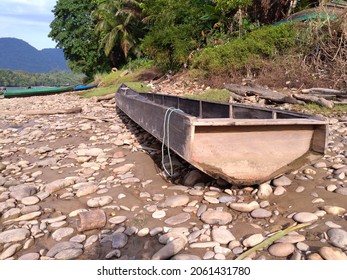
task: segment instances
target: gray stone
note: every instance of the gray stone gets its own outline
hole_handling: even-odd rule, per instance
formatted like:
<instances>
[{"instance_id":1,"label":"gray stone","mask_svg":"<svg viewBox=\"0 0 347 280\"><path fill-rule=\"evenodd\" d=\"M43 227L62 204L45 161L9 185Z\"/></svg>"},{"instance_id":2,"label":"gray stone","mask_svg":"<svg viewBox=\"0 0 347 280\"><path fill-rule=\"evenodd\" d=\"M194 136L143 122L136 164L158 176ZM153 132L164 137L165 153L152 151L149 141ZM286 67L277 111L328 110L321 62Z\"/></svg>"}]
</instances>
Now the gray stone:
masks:
<instances>
[{"instance_id":1,"label":"gray stone","mask_svg":"<svg viewBox=\"0 0 347 280\"><path fill-rule=\"evenodd\" d=\"M292 243L292 244L300 242L305 241L305 237L306 236L295 233L291 233L291 234L286 235L282 237L277 240L276 239L276 243Z\"/></svg>"},{"instance_id":2,"label":"gray stone","mask_svg":"<svg viewBox=\"0 0 347 280\"><path fill-rule=\"evenodd\" d=\"M272 244L268 249L269 253L274 256L277 257L286 257L293 253L295 249L295 247L293 244L289 243L274 243L276 244Z\"/></svg>"},{"instance_id":3,"label":"gray stone","mask_svg":"<svg viewBox=\"0 0 347 280\"><path fill-rule=\"evenodd\" d=\"M237 200L236 196L221 196L219 197L218 198L219 202L222 203L235 202Z\"/></svg>"},{"instance_id":4,"label":"gray stone","mask_svg":"<svg viewBox=\"0 0 347 280\"><path fill-rule=\"evenodd\" d=\"M25 254L19 257L18 260L39 260L40 258L40 254L38 253L29 253Z\"/></svg>"},{"instance_id":5,"label":"gray stone","mask_svg":"<svg viewBox=\"0 0 347 280\"><path fill-rule=\"evenodd\" d=\"M20 229L13 229L5 231L0 233L0 244L2 243L6 243L22 241L27 238L30 234L30 231L26 229L22 228L18 228Z\"/></svg>"},{"instance_id":6,"label":"gray stone","mask_svg":"<svg viewBox=\"0 0 347 280\"><path fill-rule=\"evenodd\" d=\"M97 157L102 154L103 154L103 150L100 148L88 148L86 149L82 148L84 149L78 149L76 152L77 156L86 156Z\"/></svg>"},{"instance_id":7,"label":"gray stone","mask_svg":"<svg viewBox=\"0 0 347 280\"><path fill-rule=\"evenodd\" d=\"M17 243L15 244L13 244L6 248L0 255L0 260L4 260L11 257L22 248L22 245Z\"/></svg>"},{"instance_id":8,"label":"gray stone","mask_svg":"<svg viewBox=\"0 0 347 280\"><path fill-rule=\"evenodd\" d=\"M170 259L173 260L201 260L201 258L199 256L190 254L178 254L174 256Z\"/></svg>"},{"instance_id":9,"label":"gray stone","mask_svg":"<svg viewBox=\"0 0 347 280\"><path fill-rule=\"evenodd\" d=\"M25 185L19 185L12 187L9 188L10 192L11 190L10 196L15 199L19 201L26 197L31 196L37 193L37 189L33 186L23 184Z\"/></svg>"},{"instance_id":10,"label":"gray stone","mask_svg":"<svg viewBox=\"0 0 347 280\"><path fill-rule=\"evenodd\" d=\"M87 201L87 205L92 208L97 207L101 207L106 205L112 202L113 200L114 199L110 196L104 196L100 197L92 198Z\"/></svg>"},{"instance_id":11,"label":"gray stone","mask_svg":"<svg viewBox=\"0 0 347 280\"><path fill-rule=\"evenodd\" d=\"M201 220L205 223L213 225L217 224L220 225L225 225L231 222L232 220L232 216L230 213L222 211L210 210L209 211L205 211L201 216Z\"/></svg>"},{"instance_id":12,"label":"gray stone","mask_svg":"<svg viewBox=\"0 0 347 280\"><path fill-rule=\"evenodd\" d=\"M274 195L276 196L280 196L286 193L286 189L282 186L277 186L274 191Z\"/></svg>"},{"instance_id":13,"label":"gray stone","mask_svg":"<svg viewBox=\"0 0 347 280\"><path fill-rule=\"evenodd\" d=\"M42 160L41 160L37 162L36 161L36 165L39 167L42 167L53 166L57 164L58 160L57 158L47 158Z\"/></svg>"},{"instance_id":14,"label":"gray stone","mask_svg":"<svg viewBox=\"0 0 347 280\"><path fill-rule=\"evenodd\" d=\"M346 231L342 229L335 228L333 229L329 229L327 233L330 243L336 247L343 249L347 249L347 233Z\"/></svg>"},{"instance_id":15,"label":"gray stone","mask_svg":"<svg viewBox=\"0 0 347 280\"><path fill-rule=\"evenodd\" d=\"M124 222L126 219L127 221L127 217L125 216L116 216L111 218L107 221L110 222L112 224L120 224Z\"/></svg>"},{"instance_id":16,"label":"gray stone","mask_svg":"<svg viewBox=\"0 0 347 280\"><path fill-rule=\"evenodd\" d=\"M98 186L96 184L92 183L88 183L78 187L76 194L77 197L80 197L88 195L93 193L97 191L98 190Z\"/></svg>"},{"instance_id":17,"label":"gray stone","mask_svg":"<svg viewBox=\"0 0 347 280\"><path fill-rule=\"evenodd\" d=\"M268 218L272 216L272 212L265 209L259 208L257 209L256 209L251 212L251 216L254 218Z\"/></svg>"},{"instance_id":18,"label":"gray stone","mask_svg":"<svg viewBox=\"0 0 347 280\"><path fill-rule=\"evenodd\" d=\"M206 179L206 175L201 172L202 171L196 170L192 170L186 175L184 179L184 183L182 183L186 186L194 186L195 184L204 180L205 177Z\"/></svg>"},{"instance_id":19,"label":"gray stone","mask_svg":"<svg viewBox=\"0 0 347 280\"><path fill-rule=\"evenodd\" d=\"M54 182L48 183L45 187L45 191L51 194L65 188L70 186L74 184L75 182L76 181L72 178L64 178L66 179L61 179L53 181Z\"/></svg>"},{"instance_id":20,"label":"gray stone","mask_svg":"<svg viewBox=\"0 0 347 280\"><path fill-rule=\"evenodd\" d=\"M119 249L123 248L127 244L128 240L128 236L126 234L119 232L117 232L112 234L112 248Z\"/></svg>"},{"instance_id":21,"label":"gray stone","mask_svg":"<svg viewBox=\"0 0 347 280\"><path fill-rule=\"evenodd\" d=\"M191 215L188 213L180 213L180 214L173 216L165 220L164 222L169 225L175 225L183 223L187 221L191 218Z\"/></svg>"},{"instance_id":22,"label":"gray stone","mask_svg":"<svg viewBox=\"0 0 347 280\"><path fill-rule=\"evenodd\" d=\"M84 253L82 249L70 248L72 249L66 249L61 251L55 255L55 258L59 260L70 260L75 259Z\"/></svg>"},{"instance_id":23,"label":"gray stone","mask_svg":"<svg viewBox=\"0 0 347 280\"><path fill-rule=\"evenodd\" d=\"M312 213L306 212L301 212L294 215L293 218L296 222L303 223L309 223L314 222L318 220L318 216Z\"/></svg>"},{"instance_id":24,"label":"gray stone","mask_svg":"<svg viewBox=\"0 0 347 280\"><path fill-rule=\"evenodd\" d=\"M53 258L60 252L64 250L71 249L82 249L83 247L83 245L79 243L75 242L66 241L62 242L61 242L54 245L46 254L47 257Z\"/></svg>"},{"instance_id":25,"label":"gray stone","mask_svg":"<svg viewBox=\"0 0 347 280\"><path fill-rule=\"evenodd\" d=\"M335 191L335 193L337 193L343 195L347 195L347 187L339 187L341 188L337 188Z\"/></svg>"},{"instance_id":26,"label":"gray stone","mask_svg":"<svg viewBox=\"0 0 347 280\"><path fill-rule=\"evenodd\" d=\"M211 233L212 237L212 240L217 242L221 244L227 244L231 241L236 239L235 238L233 234L227 229L223 228L214 228Z\"/></svg>"},{"instance_id":27,"label":"gray stone","mask_svg":"<svg viewBox=\"0 0 347 280\"><path fill-rule=\"evenodd\" d=\"M59 241L66 237L67 237L73 234L74 230L73 228L67 227L63 227L65 228L60 228L53 232L52 237L54 240Z\"/></svg>"},{"instance_id":28,"label":"gray stone","mask_svg":"<svg viewBox=\"0 0 347 280\"><path fill-rule=\"evenodd\" d=\"M34 196L27 196L29 197L24 197L21 201L24 205L28 206L38 204L36 203L40 202L40 199L38 197Z\"/></svg>"},{"instance_id":29,"label":"gray stone","mask_svg":"<svg viewBox=\"0 0 347 280\"><path fill-rule=\"evenodd\" d=\"M285 176L282 176L278 178L273 180L272 182L274 186L279 187L277 186L287 187L285 186L290 186L292 182L290 179Z\"/></svg>"},{"instance_id":30,"label":"gray stone","mask_svg":"<svg viewBox=\"0 0 347 280\"><path fill-rule=\"evenodd\" d=\"M168 259L180 252L184 248L187 243L187 240L182 238L177 238L169 242L152 256L152 260L163 260Z\"/></svg>"},{"instance_id":31,"label":"gray stone","mask_svg":"<svg viewBox=\"0 0 347 280\"><path fill-rule=\"evenodd\" d=\"M176 196L171 196L167 197L163 203L162 207L173 207L184 206L188 204L189 200L189 196L187 195L174 195Z\"/></svg>"}]
</instances>

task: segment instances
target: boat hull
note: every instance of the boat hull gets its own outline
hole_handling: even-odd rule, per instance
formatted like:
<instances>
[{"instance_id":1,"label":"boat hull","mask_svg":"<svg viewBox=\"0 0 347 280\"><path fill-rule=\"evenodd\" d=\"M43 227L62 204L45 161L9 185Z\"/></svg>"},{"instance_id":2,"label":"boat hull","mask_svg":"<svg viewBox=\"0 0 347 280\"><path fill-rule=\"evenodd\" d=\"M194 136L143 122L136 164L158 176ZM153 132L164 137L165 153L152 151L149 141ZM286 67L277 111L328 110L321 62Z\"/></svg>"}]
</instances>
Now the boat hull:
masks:
<instances>
[{"instance_id":1,"label":"boat hull","mask_svg":"<svg viewBox=\"0 0 347 280\"><path fill-rule=\"evenodd\" d=\"M3 93L5 98L18 97L37 96L41 95L45 95L61 93L67 92L73 90L73 87L68 86L70 87L51 87L35 88L25 89L11 90L7 90Z\"/></svg>"},{"instance_id":2,"label":"boat hull","mask_svg":"<svg viewBox=\"0 0 347 280\"><path fill-rule=\"evenodd\" d=\"M122 85L116 93L116 103L118 108L144 129L162 142L164 138L164 120L169 108L179 109L171 112L169 122L167 122L170 149L191 164L214 178L221 178L235 185L248 185L259 184L287 172L317 160L323 156L325 151L327 134L327 124L324 119L314 116L287 111L276 110L250 106L194 100L175 96L144 93L137 93L126 86Z\"/></svg>"}]
</instances>

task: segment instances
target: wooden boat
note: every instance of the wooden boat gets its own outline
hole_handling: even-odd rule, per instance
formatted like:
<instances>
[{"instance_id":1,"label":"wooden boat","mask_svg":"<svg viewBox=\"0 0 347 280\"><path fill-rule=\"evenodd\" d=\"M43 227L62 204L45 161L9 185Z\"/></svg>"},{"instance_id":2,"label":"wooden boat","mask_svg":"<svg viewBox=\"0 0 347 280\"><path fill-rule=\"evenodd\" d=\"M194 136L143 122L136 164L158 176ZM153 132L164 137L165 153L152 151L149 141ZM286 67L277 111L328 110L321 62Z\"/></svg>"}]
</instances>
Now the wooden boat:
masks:
<instances>
[{"instance_id":1,"label":"wooden boat","mask_svg":"<svg viewBox=\"0 0 347 280\"><path fill-rule=\"evenodd\" d=\"M300 167L305 164L314 162L323 156L325 151L328 127L325 119L316 116L295 112L238 104L220 103L184 98L170 95L149 93L139 93L122 84L115 95L117 107L144 129L158 139L168 144L169 148L195 167L215 178L221 178L235 185L245 185L260 184L276 177L284 173ZM167 127L167 136L164 135L164 122ZM169 135L169 144L165 138Z\"/></svg>"},{"instance_id":2,"label":"wooden boat","mask_svg":"<svg viewBox=\"0 0 347 280\"><path fill-rule=\"evenodd\" d=\"M18 97L35 96L40 95L44 95L61 93L74 90L72 86L67 86L63 87L46 87L30 88L11 90L5 90L3 94L5 98Z\"/></svg>"},{"instance_id":3,"label":"wooden boat","mask_svg":"<svg viewBox=\"0 0 347 280\"><path fill-rule=\"evenodd\" d=\"M74 90L77 91L87 90L97 87L97 85L95 84L91 84L93 85L79 85L74 87Z\"/></svg>"}]
</instances>

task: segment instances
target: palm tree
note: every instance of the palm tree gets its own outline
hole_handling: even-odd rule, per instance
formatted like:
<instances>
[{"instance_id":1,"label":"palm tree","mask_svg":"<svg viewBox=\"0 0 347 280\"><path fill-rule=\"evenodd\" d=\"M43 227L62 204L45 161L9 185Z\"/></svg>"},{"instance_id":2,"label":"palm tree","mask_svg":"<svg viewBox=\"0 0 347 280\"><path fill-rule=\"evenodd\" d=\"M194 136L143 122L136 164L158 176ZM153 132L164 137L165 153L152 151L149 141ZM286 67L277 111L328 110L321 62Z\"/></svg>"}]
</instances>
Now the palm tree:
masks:
<instances>
[{"instance_id":1,"label":"palm tree","mask_svg":"<svg viewBox=\"0 0 347 280\"><path fill-rule=\"evenodd\" d=\"M101 41L101 45L103 46L105 54L112 57L116 66L126 61L129 55L135 56L139 54L139 40L143 35L143 25L141 21L142 15L140 5L140 1L132 0L101 0L101 3L99 4L97 9L93 14L96 21L96 32L100 35Z\"/></svg>"}]
</instances>

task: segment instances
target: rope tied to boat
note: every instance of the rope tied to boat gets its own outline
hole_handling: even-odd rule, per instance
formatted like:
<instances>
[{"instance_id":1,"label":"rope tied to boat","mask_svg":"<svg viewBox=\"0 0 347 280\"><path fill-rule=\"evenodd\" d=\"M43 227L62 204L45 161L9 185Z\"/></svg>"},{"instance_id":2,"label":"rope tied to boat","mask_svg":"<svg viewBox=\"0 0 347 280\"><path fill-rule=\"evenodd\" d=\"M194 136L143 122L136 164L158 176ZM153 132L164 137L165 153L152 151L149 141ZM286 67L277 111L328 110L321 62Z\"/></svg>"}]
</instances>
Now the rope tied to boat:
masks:
<instances>
[{"instance_id":1,"label":"rope tied to boat","mask_svg":"<svg viewBox=\"0 0 347 280\"><path fill-rule=\"evenodd\" d=\"M168 176L171 177L173 176L173 167L170 150L170 133L169 135L170 122L171 114L174 112L184 112L181 110L173 107L169 107L166 111L164 116L163 131L162 150L162 165L163 169ZM170 168L170 171L168 171L165 165L165 159L164 161L165 153L165 144L167 148L168 159Z\"/></svg>"}]
</instances>

